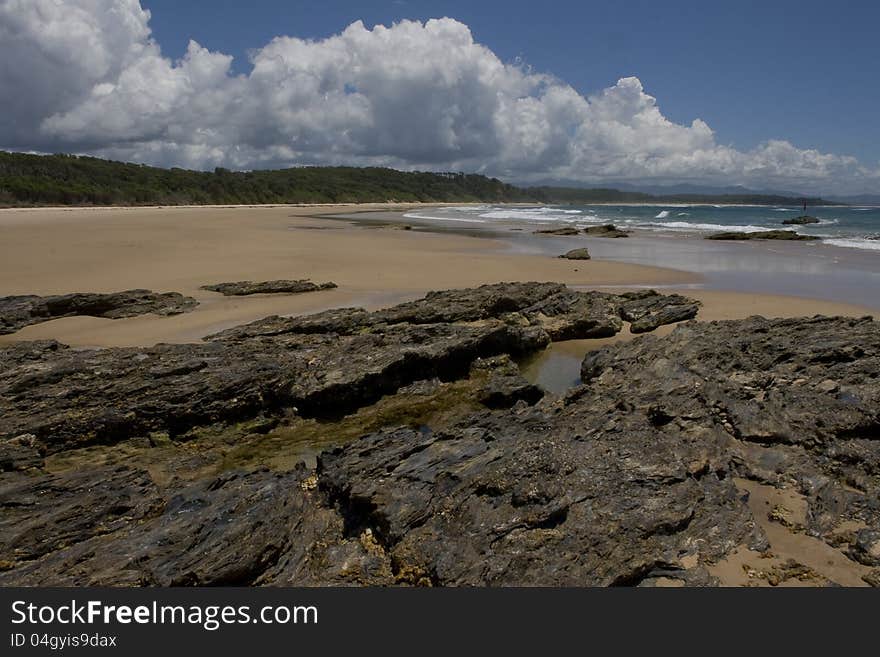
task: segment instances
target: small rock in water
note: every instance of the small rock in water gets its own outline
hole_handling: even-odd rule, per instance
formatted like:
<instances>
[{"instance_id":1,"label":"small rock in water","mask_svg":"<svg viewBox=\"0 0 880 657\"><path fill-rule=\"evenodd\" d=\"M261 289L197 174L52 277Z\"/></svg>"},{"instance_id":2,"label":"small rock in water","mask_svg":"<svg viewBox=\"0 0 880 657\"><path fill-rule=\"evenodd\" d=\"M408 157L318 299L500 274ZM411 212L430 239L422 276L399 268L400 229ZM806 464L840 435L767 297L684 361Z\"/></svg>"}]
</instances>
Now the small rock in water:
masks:
<instances>
[{"instance_id":1,"label":"small rock in water","mask_svg":"<svg viewBox=\"0 0 880 657\"><path fill-rule=\"evenodd\" d=\"M797 217L786 219L781 224L788 225L797 225L816 224L821 222L818 218L806 215L802 215Z\"/></svg>"},{"instance_id":2,"label":"small rock in water","mask_svg":"<svg viewBox=\"0 0 880 657\"><path fill-rule=\"evenodd\" d=\"M613 238L627 238L629 233L618 228L613 224L606 224L599 226L591 226L584 229L584 233L585 233L594 237Z\"/></svg>"},{"instance_id":3,"label":"small rock in water","mask_svg":"<svg viewBox=\"0 0 880 657\"><path fill-rule=\"evenodd\" d=\"M560 228L542 229L534 231L534 235L535 234L558 235L563 236L573 236L579 234L579 229L569 226Z\"/></svg>"},{"instance_id":4,"label":"small rock in water","mask_svg":"<svg viewBox=\"0 0 880 657\"><path fill-rule=\"evenodd\" d=\"M729 240L733 241L756 240L780 240L803 241L813 241L821 239L815 236L799 234L793 231L781 230L770 230L768 231L732 232L721 232L706 236L705 239L714 240Z\"/></svg>"}]
</instances>

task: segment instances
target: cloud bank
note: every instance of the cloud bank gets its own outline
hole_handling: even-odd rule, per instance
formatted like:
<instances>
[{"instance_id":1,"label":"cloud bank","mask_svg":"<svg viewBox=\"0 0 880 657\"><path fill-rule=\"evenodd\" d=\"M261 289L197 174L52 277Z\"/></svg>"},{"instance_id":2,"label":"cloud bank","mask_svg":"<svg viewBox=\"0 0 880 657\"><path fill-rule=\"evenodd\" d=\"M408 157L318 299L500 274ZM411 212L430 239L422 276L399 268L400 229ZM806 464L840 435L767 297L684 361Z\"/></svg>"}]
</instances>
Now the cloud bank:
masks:
<instances>
[{"instance_id":1,"label":"cloud bank","mask_svg":"<svg viewBox=\"0 0 880 657\"><path fill-rule=\"evenodd\" d=\"M22 150L70 151L168 166L253 168L302 164L382 165L405 168L477 171L519 181L554 179L598 183L604 181L702 182L840 192L878 189L880 173L850 157L797 148L784 140L773 140L747 152L718 143L710 127L700 118L685 126L668 120L637 78L631 77L588 97L554 77L501 61L490 49L474 41L468 26L449 18L368 28L357 21L335 36L317 41L281 36L251 54L251 72L234 76L231 56L209 51L193 41L179 62L164 56L150 34L150 15L137 0L0 0L0 92L5 106L0 118L0 146Z\"/></svg>"}]
</instances>

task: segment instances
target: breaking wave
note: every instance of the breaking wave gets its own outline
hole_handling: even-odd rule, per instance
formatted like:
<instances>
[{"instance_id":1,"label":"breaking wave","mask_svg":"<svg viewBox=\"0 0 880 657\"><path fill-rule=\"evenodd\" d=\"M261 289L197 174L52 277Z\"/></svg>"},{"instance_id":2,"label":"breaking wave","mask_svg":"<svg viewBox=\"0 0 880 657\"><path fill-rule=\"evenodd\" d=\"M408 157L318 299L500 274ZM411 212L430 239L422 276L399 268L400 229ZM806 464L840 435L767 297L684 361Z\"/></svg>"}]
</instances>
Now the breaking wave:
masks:
<instances>
[{"instance_id":1,"label":"breaking wave","mask_svg":"<svg viewBox=\"0 0 880 657\"><path fill-rule=\"evenodd\" d=\"M875 251L880 251L880 240L867 238L837 238L823 240L823 243L840 247L849 248L854 248Z\"/></svg>"}]
</instances>

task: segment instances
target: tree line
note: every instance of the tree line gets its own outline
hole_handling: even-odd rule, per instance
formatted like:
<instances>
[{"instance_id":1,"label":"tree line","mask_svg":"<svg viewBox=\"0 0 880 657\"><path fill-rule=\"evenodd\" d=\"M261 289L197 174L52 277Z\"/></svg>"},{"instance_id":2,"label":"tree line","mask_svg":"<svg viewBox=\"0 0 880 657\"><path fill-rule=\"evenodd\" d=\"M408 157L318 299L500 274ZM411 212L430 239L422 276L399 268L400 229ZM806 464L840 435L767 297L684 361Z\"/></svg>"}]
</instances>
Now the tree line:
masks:
<instances>
[{"instance_id":1,"label":"tree line","mask_svg":"<svg viewBox=\"0 0 880 657\"><path fill-rule=\"evenodd\" d=\"M748 195L711 196L701 195L656 196L610 189L585 189L561 187L518 187L487 176L461 173L407 172L387 168L325 167L298 167L276 170L234 171L219 167L212 172L172 168L168 169L67 154L38 155L0 151L0 206L99 206L318 203L415 202L553 203L572 204L641 202L742 203L791 205L799 203L800 199L772 196ZM824 202L819 199L809 199L810 204Z\"/></svg>"}]
</instances>

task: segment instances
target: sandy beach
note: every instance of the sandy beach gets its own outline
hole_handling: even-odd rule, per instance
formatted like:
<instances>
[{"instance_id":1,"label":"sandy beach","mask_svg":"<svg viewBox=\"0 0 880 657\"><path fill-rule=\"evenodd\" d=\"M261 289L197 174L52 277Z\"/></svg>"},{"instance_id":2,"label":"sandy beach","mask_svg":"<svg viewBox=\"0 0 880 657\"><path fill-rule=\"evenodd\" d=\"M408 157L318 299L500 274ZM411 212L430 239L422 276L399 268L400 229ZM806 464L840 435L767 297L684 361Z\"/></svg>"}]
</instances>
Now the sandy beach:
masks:
<instances>
[{"instance_id":1,"label":"sandy beach","mask_svg":"<svg viewBox=\"0 0 880 657\"><path fill-rule=\"evenodd\" d=\"M503 281L557 281L579 288L620 289L651 286L684 292L704 302L700 319L736 318L755 314L784 317L816 314L861 316L872 312L865 306L797 297L705 289L703 277L692 272L596 258L588 261L569 261L534 253L515 253L502 240L420 230L401 230L400 224L382 223L377 212L402 212L412 206L378 205L358 206L354 222L329 218L353 210L352 206L304 206L0 210L2 253L0 260L0 296L27 294L49 295L77 292L108 292L141 288L162 292L174 291L197 298L199 306L192 312L170 317L149 315L119 320L73 317L36 324L0 338L0 342L51 338L75 346L132 346L195 341L212 332L274 314L292 315L354 305L372 309L419 297L430 290L456 288ZM227 297L200 289L201 285L238 280L260 281L285 278L335 282L338 289L295 295L257 295L249 297Z\"/></svg>"},{"instance_id":2,"label":"sandy beach","mask_svg":"<svg viewBox=\"0 0 880 657\"><path fill-rule=\"evenodd\" d=\"M667 294L676 292L701 301L698 320L709 321L752 317L866 316L877 310L867 305L832 301L833 291L814 285L821 277L809 279L817 297L770 294L748 284L755 279L731 275L729 280L717 269L703 276L688 255L700 252L701 242L639 236L624 240L590 240L594 259L573 262L556 256L574 243L563 238L493 231L441 230L409 222L403 215L408 206L372 206L345 206L309 206L0 210L0 296L108 292L140 288L192 296L200 303L193 311L168 317L149 314L119 320L77 316L34 324L0 338L2 344L50 338L75 347L151 346L160 343L196 343L209 334L272 315L301 315L332 308L359 306L372 310L423 297L428 291L472 287L487 283L540 281L564 283L579 291L620 292L655 287ZM329 443L320 423L293 418L264 435L194 438L162 448L161 459L135 442L125 447L87 447L47 459L47 467L63 476L93 462L135 463L149 469L156 482L174 482L173 473L194 477L228 462L292 468L293 462L330 444L352 440L409 412L438 420L436 404L449 403L460 412L472 403L455 397L466 384L448 384L446 402L429 401L426 412L418 392L386 399L341 421ZM818 539L766 519L766 508L793 510L802 526L806 498L795 491L743 480L736 482L774 548L760 557L745 543L709 568L722 585L766 585L776 578L788 585L833 581L852 586L865 585L871 569L854 562ZM600 339L558 341L519 364L526 380L560 396L579 383L584 355L607 345L635 338L626 326L615 337ZM305 293L228 297L201 289L203 285L242 280L263 281L278 279L310 279L317 283L333 281L337 288ZM796 260L798 251L738 245L723 248L727 263L763 262L776 257ZM681 269L621 261L628 248L632 258L682 253ZM809 577L790 574L793 561L809 569ZM655 335L669 335L676 324L660 326ZM659 578L656 585L681 585L681 580ZM841 531L857 531L862 525L843 525ZM724 281L741 289L724 289Z\"/></svg>"}]
</instances>

